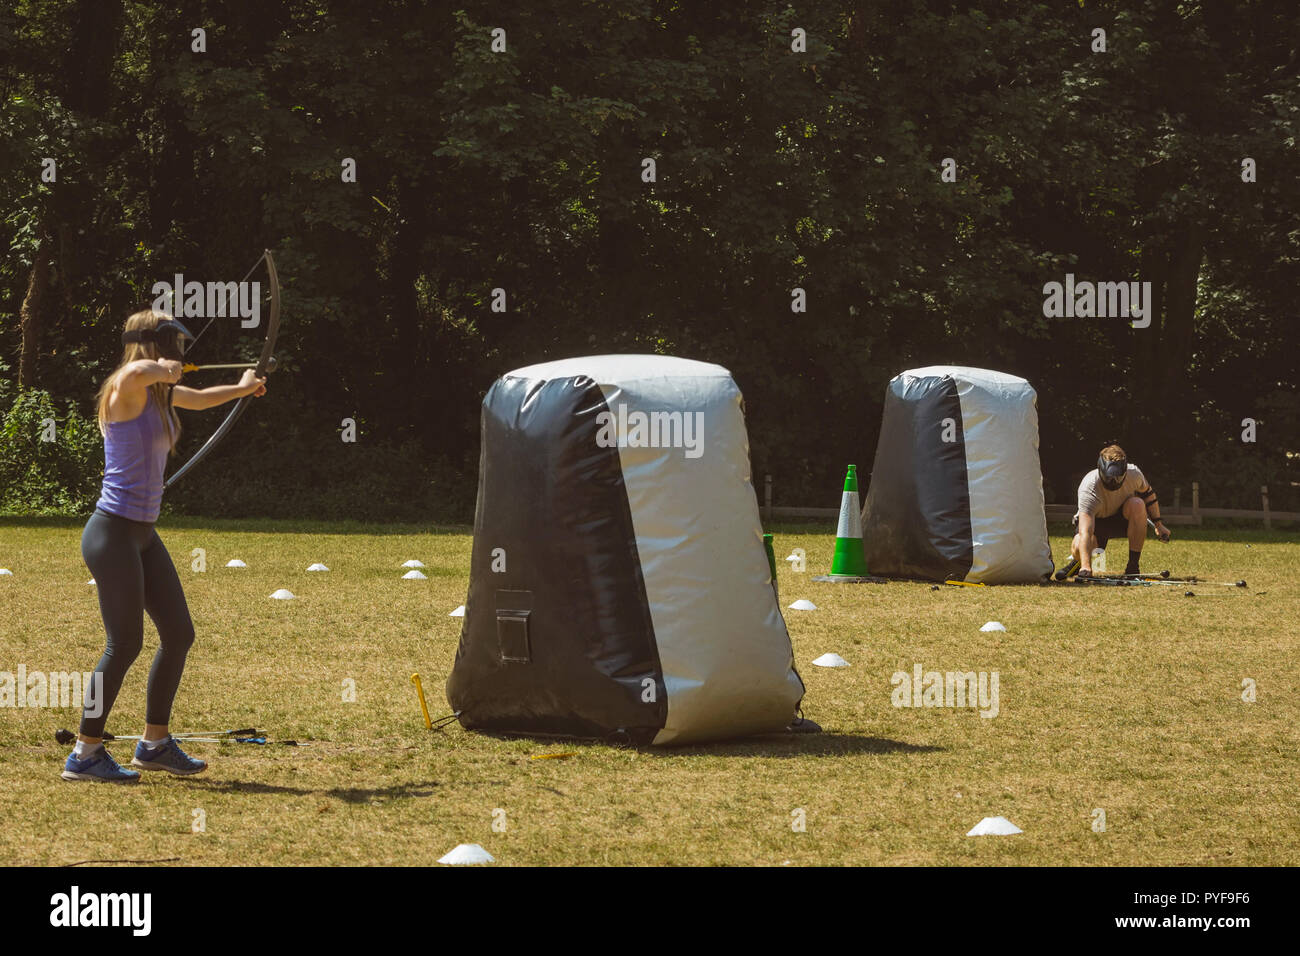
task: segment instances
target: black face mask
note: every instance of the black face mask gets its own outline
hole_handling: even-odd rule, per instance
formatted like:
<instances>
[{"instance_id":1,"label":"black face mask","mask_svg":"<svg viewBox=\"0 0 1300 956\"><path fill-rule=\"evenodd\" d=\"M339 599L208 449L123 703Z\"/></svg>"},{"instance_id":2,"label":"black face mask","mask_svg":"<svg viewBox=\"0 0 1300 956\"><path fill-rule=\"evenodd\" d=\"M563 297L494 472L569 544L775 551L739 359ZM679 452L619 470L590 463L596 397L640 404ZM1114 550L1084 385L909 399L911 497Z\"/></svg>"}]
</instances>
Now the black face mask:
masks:
<instances>
[{"instance_id":1,"label":"black face mask","mask_svg":"<svg viewBox=\"0 0 1300 956\"><path fill-rule=\"evenodd\" d=\"M174 319L166 319L160 321L154 329L127 331L122 334L123 344L138 343L154 343L163 358L179 361L183 358L188 345L196 338L182 323Z\"/></svg>"},{"instance_id":2,"label":"black face mask","mask_svg":"<svg viewBox=\"0 0 1300 956\"><path fill-rule=\"evenodd\" d=\"M1127 473L1127 459L1122 459L1111 461L1098 457L1098 471L1101 483L1108 490L1117 490L1122 485Z\"/></svg>"}]
</instances>

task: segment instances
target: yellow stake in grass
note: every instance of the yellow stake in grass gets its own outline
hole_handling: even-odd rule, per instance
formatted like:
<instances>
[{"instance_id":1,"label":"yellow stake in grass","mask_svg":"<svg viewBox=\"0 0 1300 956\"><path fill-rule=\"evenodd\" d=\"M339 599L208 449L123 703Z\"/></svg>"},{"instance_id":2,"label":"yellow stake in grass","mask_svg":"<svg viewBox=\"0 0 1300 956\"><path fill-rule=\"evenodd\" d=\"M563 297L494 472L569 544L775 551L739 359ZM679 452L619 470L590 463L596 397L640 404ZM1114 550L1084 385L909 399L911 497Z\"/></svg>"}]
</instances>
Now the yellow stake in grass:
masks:
<instances>
[{"instance_id":1,"label":"yellow stake in grass","mask_svg":"<svg viewBox=\"0 0 1300 956\"><path fill-rule=\"evenodd\" d=\"M415 673L410 677L411 682L415 684L417 691L421 708L427 729L432 729L432 725L425 698L419 674Z\"/></svg>"}]
</instances>

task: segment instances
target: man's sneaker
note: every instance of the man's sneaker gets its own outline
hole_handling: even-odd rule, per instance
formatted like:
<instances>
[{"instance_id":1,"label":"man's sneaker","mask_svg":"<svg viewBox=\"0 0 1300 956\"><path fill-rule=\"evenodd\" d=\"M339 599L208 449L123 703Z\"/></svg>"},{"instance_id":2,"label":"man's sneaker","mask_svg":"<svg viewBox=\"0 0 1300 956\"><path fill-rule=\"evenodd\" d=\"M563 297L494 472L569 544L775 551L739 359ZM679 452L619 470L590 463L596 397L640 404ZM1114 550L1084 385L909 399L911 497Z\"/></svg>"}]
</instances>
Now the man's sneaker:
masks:
<instances>
[{"instance_id":1,"label":"man's sneaker","mask_svg":"<svg viewBox=\"0 0 1300 956\"><path fill-rule=\"evenodd\" d=\"M166 771L176 775L189 775L197 773L207 768L206 762L190 757L182 751L174 738L169 736L168 741L156 748L151 748L145 745L143 741L138 742L131 765L143 770L158 771Z\"/></svg>"},{"instance_id":2,"label":"man's sneaker","mask_svg":"<svg viewBox=\"0 0 1300 956\"><path fill-rule=\"evenodd\" d=\"M141 773L121 768L103 745L83 758L77 758L74 753L68 757L61 775L63 780L74 781L125 783L134 783L139 781Z\"/></svg>"}]
</instances>

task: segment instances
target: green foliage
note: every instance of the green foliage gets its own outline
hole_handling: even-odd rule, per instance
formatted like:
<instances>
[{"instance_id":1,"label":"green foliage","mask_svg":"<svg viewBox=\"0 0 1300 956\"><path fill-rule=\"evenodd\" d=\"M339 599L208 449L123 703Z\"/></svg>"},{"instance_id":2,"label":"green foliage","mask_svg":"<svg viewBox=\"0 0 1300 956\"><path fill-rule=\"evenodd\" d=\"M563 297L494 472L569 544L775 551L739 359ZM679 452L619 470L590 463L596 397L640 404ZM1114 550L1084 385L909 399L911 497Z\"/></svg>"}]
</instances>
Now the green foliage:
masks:
<instances>
[{"instance_id":1,"label":"green foliage","mask_svg":"<svg viewBox=\"0 0 1300 956\"><path fill-rule=\"evenodd\" d=\"M264 453L244 447L226 450L227 454L205 462L168 493L168 511L224 518L265 517L376 522L408 521L469 522L473 517L476 473L429 457L417 441L398 444L342 443L336 434L321 442L299 431ZM293 461L292 472L265 467L262 463L269 460Z\"/></svg>"},{"instance_id":2,"label":"green foliage","mask_svg":"<svg viewBox=\"0 0 1300 956\"><path fill-rule=\"evenodd\" d=\"M207 513L406 513L472 497L480 399L496 375L539 360L599 352L658 351L723 363L745 391L755 475L773 474L783 503L833 501L845 463L871 461L886 381L903 369L942 362L991 367L1027 377L1039 391L1044 480L1067 498L1103 438L1116 433L1161 486L1235 474L1293 496L1300 460L1284 407L1300 374L1295 288L1300 284L1300 179L1292 175L1300 109L1291 1L1251 0L1235 5L1138 2L965 4L917 0L794 7L782 0L682 4L549 0L517 5L415 2L154 5L28 0L0 19L0 47L15 63L0 120L0 244L0 359L15 365L20 345L17 317L44 222L59 253L38 362L39 386L82 405L116 358L121 321L161 278L237 279L263 246L274 247L285 287L280 372L269 395L171 499L176 508ZM1069 272L1084 280L1154 280L1166 306L1141 334L1119 321L1045 319L1042 287ZM228 362L256 353L257 342L219 321L202 340L199 361ZM365 457L335 461L338 420L366 420ZM1269 420L1256 450L1235 441L1246 416ZM58 184L39 184L31 157L61 156ZM1192 276L1195 301L1171 307L1180 276ZM250 466L276 478L246 486L232 474ZM193 25L208 29L208 53L188 51ZM1258 161L1259 182L1241 182L1240 160ZM789 311L794 287L807 291L809 312ZM790 52L793 28L807 31L807 53ZM1107 30L1108 52L1091 52L1094 28ZM491 51L491 29L506 30L506 52ZM957 182L939 178L944 158L957 161ZM341 181L343 161L356 161L357 183ZM644 159L657 162L657 181L642 181ZM187 444L211 431L187 420ZM505 290L507 311L492 311L494 289ZM1245 483L1223 497L1258 495Z\"/></svg>"},{"instance_id":3,"label":"green foliage","mask_svg":"<svg viewBox=\"0 0 1300 956\"><path fill-rule=\"evenodd\" d=\"M47 392L30 389L18 394L9 403L10 389L0 387L0 399L5 410L0 421L0 514L83 515L89 513L98 494L103 465L101 438L96 421L80 414L70 402L61 409Z\"/></svg>"}]
</instances>

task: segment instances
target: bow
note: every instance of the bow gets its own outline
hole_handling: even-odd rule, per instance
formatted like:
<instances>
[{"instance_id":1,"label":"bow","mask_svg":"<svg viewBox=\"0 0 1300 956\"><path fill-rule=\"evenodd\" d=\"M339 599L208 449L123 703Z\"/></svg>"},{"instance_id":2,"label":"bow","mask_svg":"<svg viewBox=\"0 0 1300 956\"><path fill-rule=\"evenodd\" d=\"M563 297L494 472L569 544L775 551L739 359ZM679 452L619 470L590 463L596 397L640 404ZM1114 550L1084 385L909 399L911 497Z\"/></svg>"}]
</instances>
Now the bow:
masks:
<instances>
[{"instance_id":1,"label":"bow","mask_svg":"<svg viewBox=\"0 0 1300 956\"><path fill-rule=\"evenodd\" d=\"M268 248L245 276L245 281L261 262L265 261L271 286L271 309L267 324L266 336L260 357L253 369L256 376L262 378L275 368L276 362L273 353L279 325L280 303L280 286L273 256ZM230 430L246 408L252 396L246 395L237 400L223 422L191 458L165 481L164 490L168 489L209 453ZM200 331L195 341L206 331L212 320Z\"/></svg>"}]
</instances>

